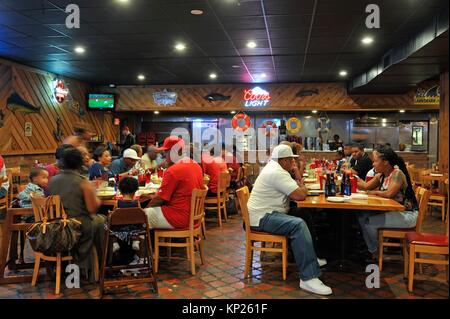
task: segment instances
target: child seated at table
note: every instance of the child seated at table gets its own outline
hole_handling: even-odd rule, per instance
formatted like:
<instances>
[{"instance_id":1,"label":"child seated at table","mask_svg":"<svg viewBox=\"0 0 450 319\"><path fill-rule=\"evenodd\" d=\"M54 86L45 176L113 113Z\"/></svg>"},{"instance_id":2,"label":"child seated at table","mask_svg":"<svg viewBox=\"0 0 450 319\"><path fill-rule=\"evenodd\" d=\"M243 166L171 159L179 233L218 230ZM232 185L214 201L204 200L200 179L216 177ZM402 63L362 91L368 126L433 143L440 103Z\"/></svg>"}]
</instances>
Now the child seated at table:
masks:
<instances>
[{"instance_id":1,"label":"child seated at table","mask_svg":"<svg viewBox=\"0 0 450 319\"><path fill-rule=\"evenodd\" d=\"M43 168L39 167L36 167L31 169L29 176L30 183L26 187L26 188L16 196L19 201L19 206L22 208L32 208L31 195L37 197L45 197L44 190L48 185L48 179L49 175L47 171ZM30 223L34 222L34 216L24 216L23 220Z\"/></svg>"},{"instance_id":2,"label":"child seated at table","mask_svg":"<svg viewBox=\"0 0 450 319\"><path fill-rule=\"evenodd\" d=\"M125 177L120 180L118 188L124 199L118 199L115 208L127 208L140 207L139 200L134 199L135 194L139 188L138 182L136 178L130 177ZM126 225L124 226L115 226L111 228L111 230L115 236L115 237L124 242L132 245L132 249L136 251L140 251L140 243L139 236L135 233L142 231L142 227L138 225ZM113 253L120 250L120 245L116 239L113 243Z\"/></svg>"}]
</instances>

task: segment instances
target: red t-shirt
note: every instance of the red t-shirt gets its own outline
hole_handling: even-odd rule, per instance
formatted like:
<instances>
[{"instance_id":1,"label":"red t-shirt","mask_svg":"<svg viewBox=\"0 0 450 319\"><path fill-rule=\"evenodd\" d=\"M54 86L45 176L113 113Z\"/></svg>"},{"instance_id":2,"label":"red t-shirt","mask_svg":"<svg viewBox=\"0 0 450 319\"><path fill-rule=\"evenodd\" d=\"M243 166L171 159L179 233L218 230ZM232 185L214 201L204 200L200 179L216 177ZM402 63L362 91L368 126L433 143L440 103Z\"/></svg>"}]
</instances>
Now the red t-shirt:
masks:
<instances>
[{"instance_id":1,"label":"red t-shirt","mask_svg":"<svg viewBox=\"0 0 450 319\"><path fill-rule=\"evenodd\" d=\"M221 157L214 157L214 161L218 164L221 172L227 172L228 168L226 162L225 164L225 160Z\"/></svg>"},{"instance_id":2,"label":"red t-shirt","mask_svg":"<svg viewBox=\"0 0 450 319\"><path fill-rule=\"evenodd\" d=\"M4 161L2 156L0 154L0 169L2 169L4 164Z\"/></svg>"},{"instance_id":3,"label":"red t-shirt","mask_svg":"<svg viewBox=\"0 0 450 319\"><path fill-rule=\"evenodd\" d=\"M163 213L166 219L174 228L178 229L187 228L189 225L191 202L192 193L193 189L204 189L203 177L202 170L199 164L189 158L185 158L177 163L172 165L165 171L161 185L158 191L158 196L168 203L161 207Z\"/></svg>"},{"instance_id":4,"label":"red t-shirt","mask_svg":"<svg viewBox=\"0 0 450 319\"><path fill-rule=\"evenodd\" d=\"M230 168L234 169L233 170L231 174L231 180L234 181L237 179L238 171L241 166L238 162L235 156L231 155L227 155L226 157L226 161L230 161L229 157L230 158L232 158L232 162L231 163L227 163L227 167Z\"/></svg>"},{"instance_id":5,"label":"red t-shirt","mask_svg":"<svg viewBox=\"0 0 450 319\"><path fill-rule=\"evenodd\" d=\"M217 193L218 185L219 180L221 171L220 166L214 159L211 155L207 154L203 154L202 157L202 161L203 173L209 175L210 179L208 186L209 190L214 193Z\"/></svg>"}]
</instances>

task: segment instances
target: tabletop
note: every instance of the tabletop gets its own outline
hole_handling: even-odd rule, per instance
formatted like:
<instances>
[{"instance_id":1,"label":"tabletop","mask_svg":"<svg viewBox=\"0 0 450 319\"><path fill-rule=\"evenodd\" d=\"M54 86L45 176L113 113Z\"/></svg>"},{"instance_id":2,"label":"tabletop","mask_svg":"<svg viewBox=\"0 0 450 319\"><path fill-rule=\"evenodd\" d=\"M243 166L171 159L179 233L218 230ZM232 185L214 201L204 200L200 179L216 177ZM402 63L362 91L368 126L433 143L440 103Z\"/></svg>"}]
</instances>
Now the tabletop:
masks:
<instances>
[{"instance_id":1,"label":"tabletop","mask_svg":"<svg viewBox=\"0 0 450 319\"><path fill-rule=\"evenodd\" d=\"M422 181L423 180L430 181L444 181L449 178L447 174L443 174L443 176L424 175L421 176Z\"/></svg>"},{"instance_id":2,"label":"tabletop","mask_svg":"<svg viewBox=\"0 0 450 319\"><path fill-rule=\"evenodd\" d=\"M404 211L404 206L397 202L391 199L384 198L374 195L368 195L368 199L352 199L347 202L328 202L323 193L318 196L309 196L303 201L297 201L297 207L314 208L343 209L354 210L362 210L385 211Z\"/></svg>"}]
</instances>

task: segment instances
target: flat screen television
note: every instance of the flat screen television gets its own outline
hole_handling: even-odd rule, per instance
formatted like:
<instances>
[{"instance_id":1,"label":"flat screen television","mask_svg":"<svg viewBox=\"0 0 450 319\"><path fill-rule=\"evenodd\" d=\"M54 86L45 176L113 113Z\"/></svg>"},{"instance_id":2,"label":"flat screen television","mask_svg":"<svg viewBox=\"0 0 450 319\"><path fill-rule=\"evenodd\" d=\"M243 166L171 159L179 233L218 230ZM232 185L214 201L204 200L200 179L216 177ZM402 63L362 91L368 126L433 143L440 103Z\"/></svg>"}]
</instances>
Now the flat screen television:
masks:
<instances>
[{"instance_id":1,"label":"flat screen television","mask_svg":"<svg viewBox=\"0 0 450 319\"><path fill-rule=\"evenodd\" d=\"M88 93L87 96L87 109L90 110L114 110L115 108L115 95L110 93Z\"/></svg>"}]
</instances>

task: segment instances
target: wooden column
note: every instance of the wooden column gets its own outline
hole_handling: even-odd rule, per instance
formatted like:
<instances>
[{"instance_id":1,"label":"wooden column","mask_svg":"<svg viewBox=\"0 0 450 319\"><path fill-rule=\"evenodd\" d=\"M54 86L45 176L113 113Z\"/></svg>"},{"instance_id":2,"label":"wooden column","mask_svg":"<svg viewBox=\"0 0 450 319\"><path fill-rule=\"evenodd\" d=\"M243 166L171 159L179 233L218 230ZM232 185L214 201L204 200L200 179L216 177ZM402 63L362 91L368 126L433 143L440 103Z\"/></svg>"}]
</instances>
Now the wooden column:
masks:
<instances>
[{"instance_id":1,"label":"wooden column","mask_svg":"<svg viewBox=\"0 0 450 319\"><path fill-rule=\"evenodd\" d=\"M449 75L448 70L441 74L440 81L440 102L439 125L439 161L440 169L444 172L448 172L449 168L449 93Z\"/></svg>"}]
</instances>

